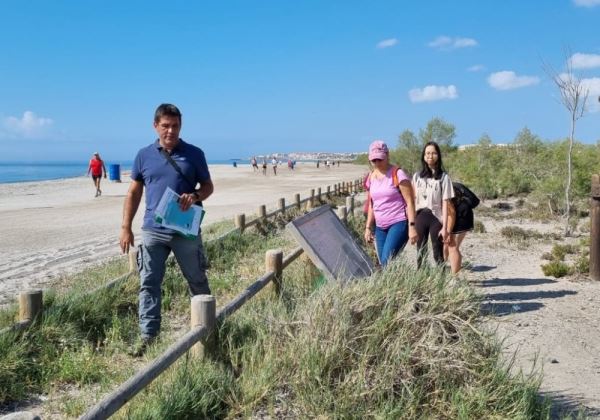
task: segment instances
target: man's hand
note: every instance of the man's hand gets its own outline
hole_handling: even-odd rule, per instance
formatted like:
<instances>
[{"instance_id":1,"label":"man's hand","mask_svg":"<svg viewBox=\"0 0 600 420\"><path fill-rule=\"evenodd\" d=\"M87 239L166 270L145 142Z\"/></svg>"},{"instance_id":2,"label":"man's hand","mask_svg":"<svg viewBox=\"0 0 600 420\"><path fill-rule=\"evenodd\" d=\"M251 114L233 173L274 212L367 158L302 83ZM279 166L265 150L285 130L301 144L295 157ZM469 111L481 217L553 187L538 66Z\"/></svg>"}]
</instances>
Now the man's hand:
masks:
<instances>
[{"instance_id":1,"label":"man's hand","mask_svg":"<svg viewBox=\"0 0 600 420\"><path fill-rule=\"evenodd\" d=\"M122 227L121 229L120 236L120 246L123 254L127 254L129 251L130 247L134 247L134 235L131 229L131 228Z\"/></svg>"},{"instance_id":2,"label":"man's hand","mask_svg":"<svg viewBox=\"0 0 600 420\"><path fill-rule=\"evenodd\" d=\"M179 202L180 209L185 212L186 211L197 201L197 197L195 193L185 193L180 196L178 203Z\"/></svg>"}]
</instances>

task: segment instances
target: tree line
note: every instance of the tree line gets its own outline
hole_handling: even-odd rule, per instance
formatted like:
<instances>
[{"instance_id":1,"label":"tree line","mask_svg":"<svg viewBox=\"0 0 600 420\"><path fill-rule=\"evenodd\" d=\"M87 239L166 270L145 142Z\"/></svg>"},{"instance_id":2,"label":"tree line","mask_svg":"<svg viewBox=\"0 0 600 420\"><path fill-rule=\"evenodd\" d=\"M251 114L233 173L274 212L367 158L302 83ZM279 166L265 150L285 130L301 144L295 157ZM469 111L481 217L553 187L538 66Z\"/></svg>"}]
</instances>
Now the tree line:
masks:
<instances>
[{"instance_id":1,"label":"tree line","mask_svg":"<svg viewBox=\"0 0 600 420\"><path fill-rule=\"evenodd\" d=\"M543 140L526 127L518 132L511 144L495 144L489 135L483 134L475 144L460 148L454 144L456 129L454 125L438 117L430 120L427 125L416 133L410 130L405 130L399 135L396 147L390 143L390 160L411 174L421 169L420 161L423 145L429 141L436 141L442 150L444 166L454 181L459 181L467 185L483 199L502 198L527 195L531 202L553 214L564 214L567 206L564 199L568 172L569 138L553 141ZM572 180L571 213L577 211L590 195L591 175L600 172L600 144L592 145L574 141L571 159ZM357 159L357 163L369 164L366 153Z\"/></svg>"}]
</instances>

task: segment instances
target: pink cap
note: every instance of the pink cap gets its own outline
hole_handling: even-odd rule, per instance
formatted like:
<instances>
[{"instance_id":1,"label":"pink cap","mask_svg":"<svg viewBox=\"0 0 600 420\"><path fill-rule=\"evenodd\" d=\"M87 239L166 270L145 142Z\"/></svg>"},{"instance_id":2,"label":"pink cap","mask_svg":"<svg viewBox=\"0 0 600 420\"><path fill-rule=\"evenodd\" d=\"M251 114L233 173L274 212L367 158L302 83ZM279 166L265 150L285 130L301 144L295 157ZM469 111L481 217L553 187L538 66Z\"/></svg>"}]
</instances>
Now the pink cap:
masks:
<instances>
[{"instance_id":1,"label":"pink cap","mask_svg":"<svg viewBox=\"0 0 600 420\"><path fill-rule=\"evenodd\" d=\"M387 159L389 151L387 146L384 142L380 140L375 140L369 147L368 159L371 160L378 159Z\"/></svg>"}]
</instances>

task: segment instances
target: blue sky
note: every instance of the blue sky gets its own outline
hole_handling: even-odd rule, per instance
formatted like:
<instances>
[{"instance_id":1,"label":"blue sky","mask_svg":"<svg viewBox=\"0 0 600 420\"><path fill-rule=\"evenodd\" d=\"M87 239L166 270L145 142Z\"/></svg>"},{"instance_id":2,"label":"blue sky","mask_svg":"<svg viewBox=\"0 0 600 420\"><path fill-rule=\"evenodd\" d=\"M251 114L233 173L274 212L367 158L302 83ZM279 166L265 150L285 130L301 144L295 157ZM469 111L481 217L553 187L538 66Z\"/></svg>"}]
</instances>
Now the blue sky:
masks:
<instances>
[{"instance_id":1,"label":"blue sky","mask_svg":"<svg viewBox=\"0 0 600 420\"><path fill-rule=\"evenodd\" d=\"M152 126L153 111L161 101L177 104L183 112L182 138L203 147L209 159L223 159L275 152L306 151L365 151L370 141L379 137L394 146L403 129L420 130L432 117L441 117L457 126L457 144L475 143L484 132L497 143L510 142L524 125L545 139L552 140L568 136L570 118L558 100L558 91L542 67L544 61L562 73L566 58L572 59L575 74L590 88L589 112L579 121L576 136L587 144L600 140L600 35L600 0L408 1L309 0L285 1L94 1L37 1L3 2L2 9L0 76L0 161L29 160L87 160L93 151L99 151L106 160L131 160L138 149L156 138Z\"/></svg>"}]
</instances>

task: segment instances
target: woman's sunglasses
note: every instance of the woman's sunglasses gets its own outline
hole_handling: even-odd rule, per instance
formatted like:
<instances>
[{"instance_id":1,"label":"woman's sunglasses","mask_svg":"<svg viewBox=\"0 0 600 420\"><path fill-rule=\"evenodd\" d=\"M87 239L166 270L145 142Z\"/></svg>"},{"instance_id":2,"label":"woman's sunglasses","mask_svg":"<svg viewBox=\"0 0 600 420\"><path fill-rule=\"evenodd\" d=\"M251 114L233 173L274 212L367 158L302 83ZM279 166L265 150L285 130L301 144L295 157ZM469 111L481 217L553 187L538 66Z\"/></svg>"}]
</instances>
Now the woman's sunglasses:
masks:
<instances>
[{"instance_id":1,"label":"woman's sunglasses","mask_svg":"<svg viewBox=\"0 0 600 420\"><path fill-rule=\"evenodd\" d=\"M383 160L381 159L372 159L371 162L374 163L380 162Z\"/></svg>"}]
</instances>

